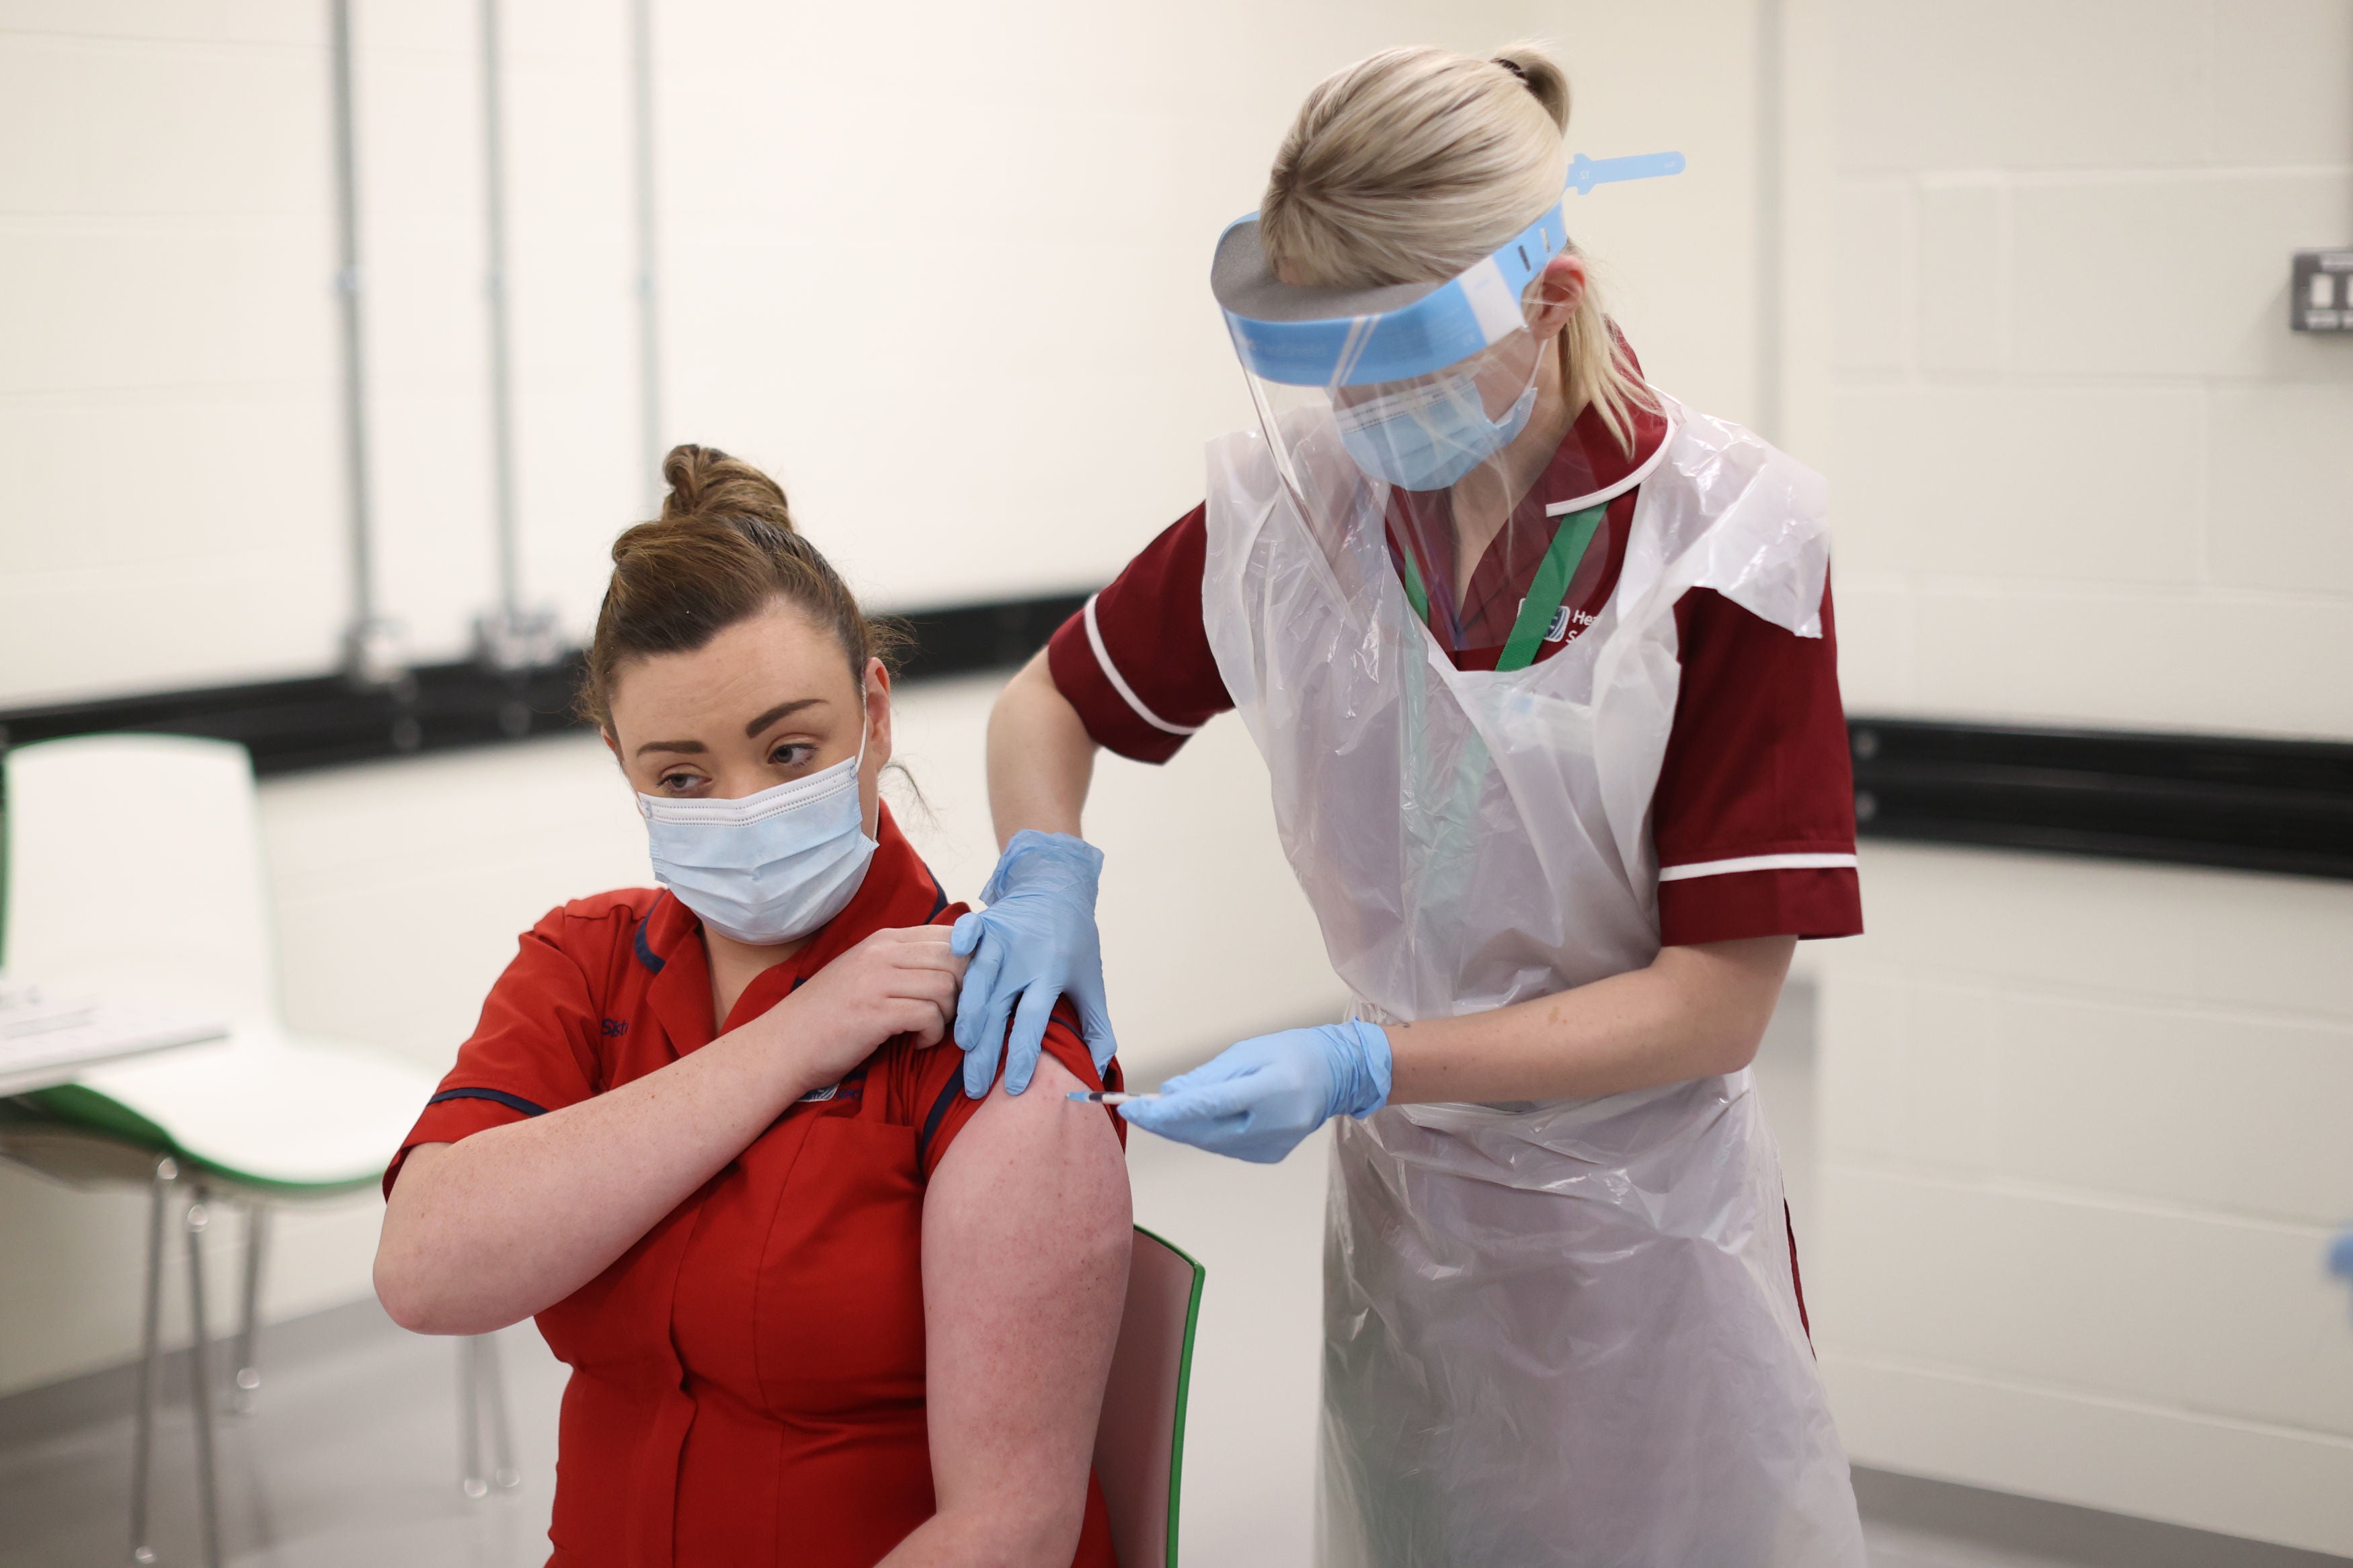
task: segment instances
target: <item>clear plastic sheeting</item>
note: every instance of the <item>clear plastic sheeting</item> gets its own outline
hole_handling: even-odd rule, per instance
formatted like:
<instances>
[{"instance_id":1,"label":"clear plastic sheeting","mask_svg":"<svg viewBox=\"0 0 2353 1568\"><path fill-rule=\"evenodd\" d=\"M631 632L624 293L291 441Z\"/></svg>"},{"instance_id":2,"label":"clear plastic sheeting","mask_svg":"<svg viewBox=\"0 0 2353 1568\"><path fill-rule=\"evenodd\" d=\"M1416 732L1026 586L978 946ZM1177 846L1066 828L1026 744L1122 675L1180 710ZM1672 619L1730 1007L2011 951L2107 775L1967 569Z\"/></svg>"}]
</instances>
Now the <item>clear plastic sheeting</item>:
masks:
<instances>
[{"instance_id":1,"label":"clear plastic sheeting","mask_svg":"<svg viewBox=\"0 0 2353 1568\"><path fill-rule=\"evenodd\" d=\"M1335 1146L1327 1244L1322 1545L1331 1565L1859 1566L1862 1551L1848 1474L1797 1309L1777 1157L1746 1073L1603 1100L1546 1104L1396 1107L1341 1126ZM1829 550L1823 481L1746 431L1663 400L1671 434L1640 491L1620 582L1595 624L1551 657L1511 671L1459 671L1416 614L1389 555L1386 499L1346 497L1346 471L1316 457L1344 447L1304 405L1282 409L1283 472L1258 435L1229 435L1210 446L1205 619L1223 679L1268 763L1281 838L1361 1017L1401 1022L1491 1009L1645 966L1659 950L1649 814L1678 693L1674 602L1704 586L1799 635L1816 635Z\"/></svg>"},{"instance_id":2,"label":"clear plastic sheeting","mask_svg":"<svg viewBox=\"0 0 2353 1568\"><path fill-rule=\"evenodd\" d=\"M1712 1564L1830 1568L1863 1563L1847 1468L1797 1311L1777 1156L1746 1072L1635 1095L1540 1108L1403 1107L1338 1125L1328 1203L1320 1538L1326 1564L1624 1565L1634 1568Z\"/></svg>"}]
</instances>

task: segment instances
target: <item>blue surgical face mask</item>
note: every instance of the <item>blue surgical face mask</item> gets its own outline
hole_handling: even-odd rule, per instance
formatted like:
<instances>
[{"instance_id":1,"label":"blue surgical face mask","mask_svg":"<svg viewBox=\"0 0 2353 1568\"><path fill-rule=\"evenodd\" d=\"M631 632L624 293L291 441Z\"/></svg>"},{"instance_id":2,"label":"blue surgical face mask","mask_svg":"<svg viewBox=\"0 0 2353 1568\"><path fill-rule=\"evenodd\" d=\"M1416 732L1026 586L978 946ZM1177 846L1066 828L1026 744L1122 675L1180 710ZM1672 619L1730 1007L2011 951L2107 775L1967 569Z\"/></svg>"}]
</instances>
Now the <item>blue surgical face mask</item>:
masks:
<instances>
[{"instance_id":1,"label":"blue surgical face mask","mask_svg":"<svg viewBox=\"0 0 2353 1568\"><path fill-rule=\"evenodd\" d=\"M878 843L864 831L860 784L864 746L854 759L739 799L679 799L641 795L637 798L648 826L655 877L711 929L739 942L762 945L791 942L818 929L848 905L860 886Z\"/></svg>"},{"instance_id":2,"label":"blue surgical face mask","mask_svg":"<svg viewBox=\"0 0 2353 1568\"><path fill-rule=\"evenodd\" d=\"M1533 371L1526 388L1499 419L1489 419L1476 378L1468 368L1460 368L1364 401L1335 406L1343 447L1366 474L1409 491L1432 491L1449 488L1514 439L1526 426L1537 395Z\"/></svg>"}]
</instances>

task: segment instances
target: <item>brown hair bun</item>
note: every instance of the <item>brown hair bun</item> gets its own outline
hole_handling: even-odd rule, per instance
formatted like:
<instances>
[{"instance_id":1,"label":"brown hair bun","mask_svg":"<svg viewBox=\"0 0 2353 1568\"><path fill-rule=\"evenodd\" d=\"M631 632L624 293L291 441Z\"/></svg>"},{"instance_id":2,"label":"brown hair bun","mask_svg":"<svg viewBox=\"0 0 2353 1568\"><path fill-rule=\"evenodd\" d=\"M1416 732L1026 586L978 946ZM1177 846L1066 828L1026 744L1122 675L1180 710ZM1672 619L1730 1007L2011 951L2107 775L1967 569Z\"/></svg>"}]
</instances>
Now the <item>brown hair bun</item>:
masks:
<instances>
[{"instance_id":1,"label":"brown hair bun","mask_svg":"<svg viewBox=\"0 0 2353 1568\"><path fill-rule=\"evenodd\" d=\"M760 612L781 597L834 632L861 689L870 658L892 665L906 638L896 624L869 619L829 562L797 530L784 489L759 468L715 448L683 443L666 455L661 472L670 488L658 519L625 529L611 547L614 569L597 616L577 704L581 715L609 730L611 696L617 671L631 659L702 648L724 629Z\"/></svg>"},{"instance_id":2,"label":"brown hair bun","mask_svg":"<svg viewBox=\"0 0 2353 1568\"><path fill-rule=\"evenodd\" d=\"M672 448L663 460L662 477L669 489L659 518L665 522L701 517L736 516L765 522L794 532L789 505L782 488L758 468L719 449L684 443Z\"/></svg>"}]
</instances>

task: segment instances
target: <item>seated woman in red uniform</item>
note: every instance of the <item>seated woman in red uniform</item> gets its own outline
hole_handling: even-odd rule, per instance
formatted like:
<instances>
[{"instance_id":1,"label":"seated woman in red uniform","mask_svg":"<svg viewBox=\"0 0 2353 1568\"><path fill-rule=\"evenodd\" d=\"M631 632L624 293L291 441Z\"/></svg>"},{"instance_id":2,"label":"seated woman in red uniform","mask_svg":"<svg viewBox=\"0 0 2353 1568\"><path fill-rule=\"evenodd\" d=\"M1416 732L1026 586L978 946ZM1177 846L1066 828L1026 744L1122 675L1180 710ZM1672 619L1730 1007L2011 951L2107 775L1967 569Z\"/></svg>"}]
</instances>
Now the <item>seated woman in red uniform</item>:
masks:
<instances>
[{"instance_id":1,"label":"seated woman in red uniform","mask_svg":"<svg viewBox=\"0 0 2353 1568\"><path fill-rule=\"evenodd\" d=\"M1115 1568L1091 1466L1092 1436L1124 1293L1131 1210L1116 1121L1064 1091L1104 1086L1066 1016L1050 1031L1037 1092L973 1100L961 1092L962 1052L942 1047L964 963L948 951L953 905L878 800L877 775L892 755L891 683L872 629L834 572L794 529L782 490L753 468L712 450L673 450L662 518L623 533L588 660L586 697L646 815L660 889L629 889L567 903L533 927L390 1171L375 1286L395 1321L421 1333L479 1334L532 1316L572 1373L563 1402L551 1564L858 1568L981 1563Z\"/></svg>"}]
</instances>

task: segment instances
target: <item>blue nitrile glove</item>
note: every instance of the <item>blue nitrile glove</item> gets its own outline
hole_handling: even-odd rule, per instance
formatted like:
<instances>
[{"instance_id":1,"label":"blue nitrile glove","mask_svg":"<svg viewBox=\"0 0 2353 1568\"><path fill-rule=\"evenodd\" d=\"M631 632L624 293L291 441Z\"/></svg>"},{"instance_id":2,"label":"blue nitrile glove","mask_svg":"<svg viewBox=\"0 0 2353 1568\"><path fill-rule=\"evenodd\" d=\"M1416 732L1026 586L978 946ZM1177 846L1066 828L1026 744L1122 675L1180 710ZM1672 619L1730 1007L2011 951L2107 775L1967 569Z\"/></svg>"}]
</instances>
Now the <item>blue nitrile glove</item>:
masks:
<instances>
[{"instance_id":1,"label":"blue nitrile glove","mask_svg":"<svg viewBox=\"0 0 2353 1568\"><path fill-rule=\"evenodd\" d=\"M1232 1046L1204 1066L1163 1083L1159 1099L1130 1100L1118 1109L1130 1122L1162 1136L1253 1163L1277 1163L1327 1118L1342 1114L1363 1117L1385 1104L1391 1087L1392 1055L1386 1031L1369 1023L1353 1021L1263 1035Z\"/></svg>"},{"instance_id":2,"label":"blue nitrile glove","mask_svg":"<svg viewBox=\"0 0 2353 1568\"><path fill-rule=\"evenodd\" d=\"M1000 1045L1004 1047L1006 1088L1009 1093L1021 1094L1032 1079L1041 1051L1043 1036L1058 996L1068 995L1079 1016L1083 1037L1099 1072L1116 1050L1106 1006L1094 908L1103 854L1080 837L1026 829L1014 834L981 896L986 909L962 916L952 928L951 951L972 960L962 984L953 1037L963 1051L965 1092L976 1099L985 1096L996 1076Z\"/></svg>"},{"instance_id":3,"label":"blue nitrile glove","mask_svg":"<svg viewBox=\"0 0 2353 1568\"><path fill-rule=\"evenodd\" d=\"M2353 1283L2353 1230L2348 1230L2336 1239L2329 1255L2329 1263L2333 1272Z\"/></svg>"}]
</instances>

